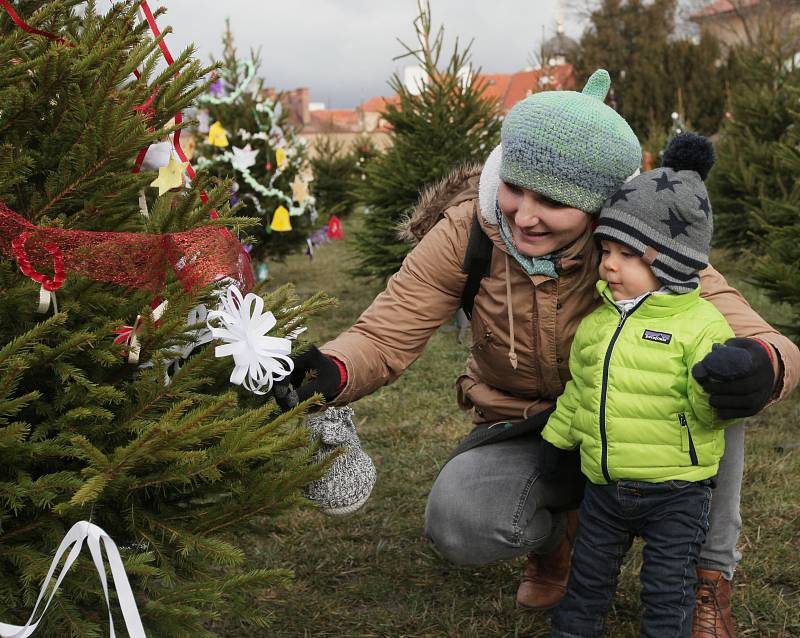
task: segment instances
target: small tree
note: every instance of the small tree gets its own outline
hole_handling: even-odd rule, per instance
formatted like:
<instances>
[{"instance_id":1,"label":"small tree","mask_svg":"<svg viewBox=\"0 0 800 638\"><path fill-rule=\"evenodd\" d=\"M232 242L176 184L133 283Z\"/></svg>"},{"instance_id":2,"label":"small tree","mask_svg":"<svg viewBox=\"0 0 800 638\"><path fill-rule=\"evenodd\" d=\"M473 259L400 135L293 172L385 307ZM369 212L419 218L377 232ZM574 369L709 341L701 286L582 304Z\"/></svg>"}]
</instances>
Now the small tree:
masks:
<instances>
[{"instance_id":1,"label":"small tree","mask_svg":"<svg viewBox=\"0 0 800 638\"><path fill-rule=\"evenodd\" d=\"M418 93L406 86L398 74L393 75L389 83L399 98L398 104L388 104L384 118L391 128L391 147L368 166L363 186L356 195L369 210L363 231L357 234L353 252L359 264L353 272L358 276L387 277L398 269L410 246L397 240L398 224L414 205L422 189L447 175L452 168L466 162L482 162L498 142L500 127L498 102L484 97L485 85L474 71L464 78L463 71L469 64L469 46L462 50L457 41L448 63L442 69L443 27L433 37L429 3L418 2L419 13L414 22L419 48L405 46L407 54L419 62L427 78Z\"/></svg>"},{"instance_id":2,"label":"small tree","mask_svg":"<svg viewBox=\"0 0 800 638\"><path fill-rule=\"evenodd\" d=\"M795 223L796 213L790 214L777 202L790 201L796 189L798 172L783 152L797 125L795 89L800 71L780 59L753 49L743 48L734 53L737 82L731 88L731 119L724 124L717 148L717 162L709 178L709 190L714 208L715 226L714 242L719 247L748 248L760 253L766 244L760 240L764 235L765 226L783 227Z\"/></svg>"},{"instance_id":3,"label":"small tree","mask_svg":"<svg viewBox=\"0 0 800 638\"><path fill-rule=\"evenodd\" d=\"M356 169L356 159L353 154L345 151L344 144L332 136L324 136L315 142L314 154L310 161L313 176L312 191L316 201L317 207L325 219L332 214L342 217L352 212L353 197L352 196L353 176Z\"/></svg>"},{"instance_id":4,"label":"small tree","mask_svg":"<svg viewBox=\"0 0 800 638\"><path fill-rule=\"evenodd\" d=\"M256 77L261 60L253 51L249 60L238 57L229 21L226 21L221 68L208 93L200 95L197 100L201 107L196 115L202 122L198 132L203 134L197 147L199 167L221 180L233 178L231 197L233 203L238 204L238 214L260 218L260 224L250 230L255 241L252 253L258 260L264 257L279 259L306 245L306 238L316 219L315 199L309 195L306 174L307 163L304 142L296 137L279 97L264 97L261 79ZM280 206L290 214L291 230L283 232L273 230L272 221Z\"/></svg>"},{"instance_id":5,"label":"small tree","mask_svg":"<svg viewBox=\"0 0 800 638\"><path fill-rule=\"evenodd\" d=\"M186 191L179 172L174 187L160 196L150 186L155 174L132 171L138 151L159 140L172 117L208 88L200 79L208 73L186 50L161 71L158 43L137 20L137 1L117 2L101 15L93 3L57 0L25 4L25 20L65 42L22 31L0 8L0 291L0 617L4 622L25 623L63 534L78 520L88 519L105 529L119 545L149 636L212 636L207 623L231 615L263 626L266 614L252 603L255 596L282 585L290 575L285 569L247 569L244 550L230 531L255 517L272 517L301 501L300 489L316 471L306 463L311 453L305 431L274 415L274 404L239 391L229 383L231 360L215 358L214 346L193 344L204 327L198 303L215 304L214 285L184 287L186 272L195 272L201 284L221 273L206 260L233 255L243 280L249 278L241 247L225 229L238 230L229 203L229 182L214 188L201 174ZM85 637L105 634L102 591L90 560L80 560L67 577L37 635ZM277 315L272 335L284 336L299 316L313 311L317 301L300 302L289 289L268 294L264 303ZM58 312L36 312L39 287L29 276L51 272L61 250L67 279L58 291ZM134 363L134 344L115 344L115 331L141 316L140 330L121 329L138 337L142 366ZM221 252L184 252L188 241L198 236L229 238L215 244ZM171 257L153 239L175 232ZM150 310L155 295L169 304L159 319ZM132 281L151 282L168 270L163 287L133 286ZM140 194L148 201L149 217L140 210ZM201 201L201 188L207 188L207 203ZM80 18L73 10L83 3Z\"/></svg>"}]
</instances>

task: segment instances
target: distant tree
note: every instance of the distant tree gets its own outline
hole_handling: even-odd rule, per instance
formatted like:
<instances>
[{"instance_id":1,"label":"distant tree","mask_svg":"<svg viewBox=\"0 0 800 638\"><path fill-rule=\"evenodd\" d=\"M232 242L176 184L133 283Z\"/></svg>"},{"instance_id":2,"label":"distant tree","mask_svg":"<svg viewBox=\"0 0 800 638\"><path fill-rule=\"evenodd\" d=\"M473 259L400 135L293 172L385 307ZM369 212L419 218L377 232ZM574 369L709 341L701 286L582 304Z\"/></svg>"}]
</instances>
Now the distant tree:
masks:
<instances>
[{"instance_id":1,"label":"distant tree","mask_svg":"<svg viewBox=\"0 0 800 638\"><path fill-rule=\"evenodd\" d=\"M606 68L612 77L616 107L643 141L650 138L661 139L669 128L671 113L678 110L693 130L708 134L716 132L725 110L726 67L717 40L704 34L696 43L686 36L676 37L678 25L676 19L677 0L602 0L589 14L589 24L580 39L578 47L568 60L574 65L579 84L597 68Z\"/></svg>"},{"instance_id":2,"label":"distant tree","mask_svg":"<svg viewBox=\"0 0 800 638\"><path fill-rule=\"evenodd\" d=\"M397 270L411 247L397 240L398 224L417 201L420 190L447 175L452 168L465 162L482 162L499 140L500 123L498 102L483 95L486 85L479 79L477 69L465 77L463 70L469 67L469 46L461 50L457 41L447 64L442 68L443 27L432 36L430 5L419 1L419 13L414 22L419 48L414 49L406 45L407 54L419 62L427 77L418 94L406 87L400 75L394 74L389 82L399 98L399 104L388 104L384 118L391 127L392 146L368 165L362 186L357 195L369 210L363 231L357 234L354 249L358 264L353 273L360 276L387 277Z\"/></svg>"}]
</instances>

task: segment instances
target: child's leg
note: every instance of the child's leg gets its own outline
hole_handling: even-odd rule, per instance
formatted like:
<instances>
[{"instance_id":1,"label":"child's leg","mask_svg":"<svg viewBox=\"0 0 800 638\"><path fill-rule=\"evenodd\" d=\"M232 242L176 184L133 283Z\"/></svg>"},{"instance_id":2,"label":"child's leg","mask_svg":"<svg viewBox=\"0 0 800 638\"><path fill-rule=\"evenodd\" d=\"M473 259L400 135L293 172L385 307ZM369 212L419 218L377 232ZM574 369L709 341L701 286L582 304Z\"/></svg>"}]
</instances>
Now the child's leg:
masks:
<instances>
[{"instance_id":1,"label":"child's leg","mask_svg":"<svg viewBox=\"0 0 800 638\"><path fill-rule=\"evenodd\" d=\"M725 452L721 460L712 502L710 517L710 528L701 552L699 567L722 572L726 580L731 580L741 556L736 547L742 524L740 509L741 488L744 464L744 443L745 433L743 422L725 428Z\"/></svg>"},{"instance_id":2,"label":"child's leg","mask_svg":"<svg viewBox=\"0 0 800 638\"><path fill-rule=\"evenodd\" d=\"M578 517L578 529L572 557L572 566L566 594L552 614L552 638L594 638L602 635L605 620L615 591L621 563L632 542L632 537L620 512L616 485L595 485L587 483Z\"/></svg>"},{"instance_id":3,"label":"child's leg","mask_svg":"<svg viewBox=\"0 0 800 638\"><path fill-rule=\"evenodd\" d=\"M701 547L708 529L711 488L707 483L689 483L681 481L672 481L646 488L651 507L640 533L645 543L640 577L642 586L641 596L645 609L642 617L640 635L649 638L689 638L692 630L692 615L695 599L696 567Z\"/></svg>"}]
</instances>

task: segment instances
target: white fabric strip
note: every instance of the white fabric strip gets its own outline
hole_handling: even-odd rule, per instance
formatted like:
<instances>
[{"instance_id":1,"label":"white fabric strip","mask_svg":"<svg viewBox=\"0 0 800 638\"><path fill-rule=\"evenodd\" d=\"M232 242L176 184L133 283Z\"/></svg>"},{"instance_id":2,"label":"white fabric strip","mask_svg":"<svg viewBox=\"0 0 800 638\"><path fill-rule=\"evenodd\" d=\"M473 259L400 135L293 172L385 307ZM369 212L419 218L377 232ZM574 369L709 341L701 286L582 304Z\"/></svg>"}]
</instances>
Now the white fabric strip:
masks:
<instances>
[{"instance_id":1,"label":"white fabric strip","mask_svg":"<svg viewBox=\"0 0 800 638\"><path fill-rule=\"evenodd\" d=\"M109 615L109 636L115 638L105 567L102 554L101 540L104 545L113 581L117 594L127 633L132 638L146 638L137 607L118 549L109 535L99 527L85 520L74 524L62 541L55 555L29 620L22 626L0 623L0 638L26 638L35 632L68 571L81 552L84 540L86 541L102 584ZM55 571L63 555L69 549L69 553L52 589L46 603L37 617L37 611L46 594Z\"/></svg>"}]
</instances>

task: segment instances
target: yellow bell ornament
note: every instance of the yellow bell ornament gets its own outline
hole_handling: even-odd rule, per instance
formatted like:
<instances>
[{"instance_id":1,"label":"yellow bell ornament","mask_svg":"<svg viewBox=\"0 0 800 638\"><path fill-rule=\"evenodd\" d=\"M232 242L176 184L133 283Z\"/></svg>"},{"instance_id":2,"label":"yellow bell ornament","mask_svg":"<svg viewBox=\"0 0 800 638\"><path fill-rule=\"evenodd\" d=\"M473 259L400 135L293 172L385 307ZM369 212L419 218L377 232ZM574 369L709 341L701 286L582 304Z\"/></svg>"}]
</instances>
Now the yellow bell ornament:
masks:
<instances>
[{"instance_id":1,"label":"yellow bell ornament","mask_svg":"<svg viewBox=\"0 0 800 638\"><path fill-rule=\"evenodd\" d=\"M209 129L207 142L213 146L222 147L227 147L229 143L228 142L226 132L220 121L216 121Z\"/></svg>"},{"instance_id":2,"label":"yellow bell ornament","mask_svg":"<svg viewBox=\"0 0 800 638\"><path fill-rule=\"evenodd\" d=\"M270 227L271 230L279 232L287 232L292 230L289 212L282 204L275 210Z\"/></svg>"}]
</instances>

